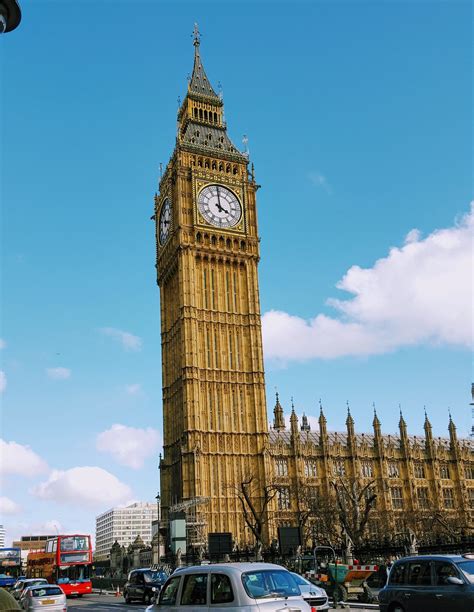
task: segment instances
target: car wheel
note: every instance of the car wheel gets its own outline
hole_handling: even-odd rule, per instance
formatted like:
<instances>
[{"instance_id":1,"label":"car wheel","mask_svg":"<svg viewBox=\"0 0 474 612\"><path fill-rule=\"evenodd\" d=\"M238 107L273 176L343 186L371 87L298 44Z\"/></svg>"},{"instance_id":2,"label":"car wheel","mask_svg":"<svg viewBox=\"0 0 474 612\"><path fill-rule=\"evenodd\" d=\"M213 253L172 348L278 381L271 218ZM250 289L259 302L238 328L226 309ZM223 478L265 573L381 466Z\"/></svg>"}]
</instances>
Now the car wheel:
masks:
<instances>
[{"instance_id":1,"label":"car wheel","mask_svg":"<svg viewBox=\"0 0 474 612\"><path fill-rule=\"evenodd\" d=\"M132 601L128 593L129 592L125 593L124 594L125 603L127 604L131 604L132 602Z\"/></svg>"},{"instance_id":2,"label":"car wheel","mask_svg":"<svg viewBox=\"0 0 474 612\"><path fill-rule=\"evenodd\" d=\"M148 606L149 605L151 604L151 599L152 599L150 594L149 593L145 593L143 599L143 603Z\"/></svg>"},{"instance_id":3,"label":"car wheel","mask_svg":"<svg viewBox=\"0 0 474 612\"><path fill-rule=\"evenodd\" d=\"M391 607L389 608L390 612L405 612L404 608L399 604L395 604Z\"/></svg>"}]
</instances>

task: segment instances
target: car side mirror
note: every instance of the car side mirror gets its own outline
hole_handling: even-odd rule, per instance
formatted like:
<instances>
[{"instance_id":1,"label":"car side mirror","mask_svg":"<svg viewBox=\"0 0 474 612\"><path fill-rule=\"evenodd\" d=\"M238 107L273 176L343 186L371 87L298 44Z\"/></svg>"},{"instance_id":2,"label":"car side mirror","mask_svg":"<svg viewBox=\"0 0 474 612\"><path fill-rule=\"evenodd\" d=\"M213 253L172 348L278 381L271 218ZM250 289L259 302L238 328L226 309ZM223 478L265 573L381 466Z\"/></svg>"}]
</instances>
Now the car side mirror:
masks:
<instances>
[{"instance_id":1,"label":"car side mirror","mask_svg":"<svg viewBox=\"0 0 474 612\"><path fill-rule=\"evenodd\" d=\"M452 576L448 577L447 576L446 582L449 584L457 585L461 586L465 584L464 583L460 578Z\"/></svg>"}]
</instances>

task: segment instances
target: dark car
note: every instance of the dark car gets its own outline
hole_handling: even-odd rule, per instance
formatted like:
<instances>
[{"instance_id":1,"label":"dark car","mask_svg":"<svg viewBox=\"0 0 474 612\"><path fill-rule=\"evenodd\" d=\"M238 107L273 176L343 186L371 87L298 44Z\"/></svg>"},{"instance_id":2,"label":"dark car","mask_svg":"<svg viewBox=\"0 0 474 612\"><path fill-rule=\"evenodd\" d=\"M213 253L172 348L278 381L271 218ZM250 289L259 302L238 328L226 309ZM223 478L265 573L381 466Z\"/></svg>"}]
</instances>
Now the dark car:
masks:
<instances>
[{"instance_id":1,"label":"dark car","mask_svg":"<svg viewBox=\"0 0 474 612\"><path fill-rule=\"evenodd\" d=\"M168 576L164 571L150 569L150 568L134 569L129 573L127 581L124 587L123 593L126 603L130 603L134 600L138 600L148 605L152 602L166 580Z\"/></svg>"},{"instance_id":2,"label":"dark car","mask_svg":"<svg viewBox=\"0 0 474 612\"><path fill-rule=\"evenodd\" d=\"M387 584L379 593L380 612L472 612L474 608L474 553L464 555L428 555L403 558L395 562L391 568Z\"/></svg>"}]
</instances>

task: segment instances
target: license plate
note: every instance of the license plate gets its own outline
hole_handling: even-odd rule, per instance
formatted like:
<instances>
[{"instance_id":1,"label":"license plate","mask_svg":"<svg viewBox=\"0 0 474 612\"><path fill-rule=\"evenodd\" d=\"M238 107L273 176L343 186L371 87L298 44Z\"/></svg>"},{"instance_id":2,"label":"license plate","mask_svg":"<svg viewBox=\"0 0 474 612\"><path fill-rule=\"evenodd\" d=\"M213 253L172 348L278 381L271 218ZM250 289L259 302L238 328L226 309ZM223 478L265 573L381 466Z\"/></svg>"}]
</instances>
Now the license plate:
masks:
<instances>
[{"instance_id":1,"label":"license plate","mask_svg":"<svg viewBox=\"0 0 474 612\"><path fill-rule=\"evenodd\" d=\"M53 599L44 599L46 600L42 600L41 603L43 605L50 605L55 603L55 600Z\"/></svg>"}]
</instances>

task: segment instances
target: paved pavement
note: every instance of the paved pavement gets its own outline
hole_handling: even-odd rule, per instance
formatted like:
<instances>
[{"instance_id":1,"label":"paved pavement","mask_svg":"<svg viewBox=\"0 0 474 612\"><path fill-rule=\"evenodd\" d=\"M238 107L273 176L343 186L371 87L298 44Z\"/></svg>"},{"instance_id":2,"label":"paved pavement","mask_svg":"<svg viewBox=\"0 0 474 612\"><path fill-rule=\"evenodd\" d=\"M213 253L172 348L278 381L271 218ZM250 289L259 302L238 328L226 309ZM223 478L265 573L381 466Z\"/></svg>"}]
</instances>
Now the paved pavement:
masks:
<instances>
[{"instance_id":1,"label":"paved pavement","mask_svg":"<svg viewBox=\"0 0 474 612\"><path fill-rule=\"evenodd\" d=\"M143 604L138 603L134 604L126 604L122 596L116 597L113 595L101 594L86 595L81 598L68 598L68 612L88 612L112 610L126 612L144 612L147 607ZM355 612L356 608L345 608L346 612L351 611ZM358 608L356 609L368 612L368 608Z\"/></svg>"}]
</instances>

